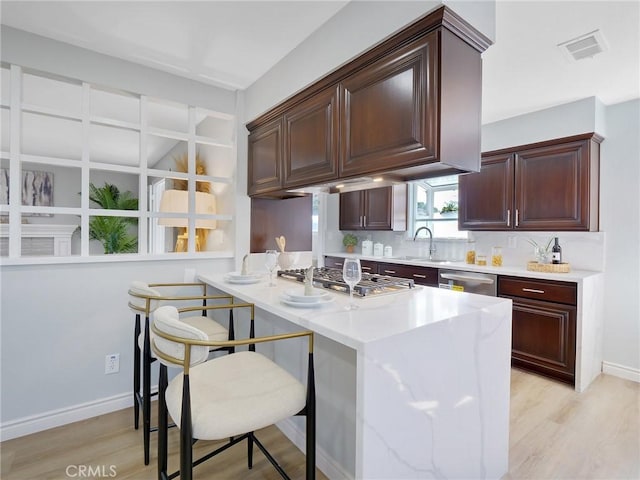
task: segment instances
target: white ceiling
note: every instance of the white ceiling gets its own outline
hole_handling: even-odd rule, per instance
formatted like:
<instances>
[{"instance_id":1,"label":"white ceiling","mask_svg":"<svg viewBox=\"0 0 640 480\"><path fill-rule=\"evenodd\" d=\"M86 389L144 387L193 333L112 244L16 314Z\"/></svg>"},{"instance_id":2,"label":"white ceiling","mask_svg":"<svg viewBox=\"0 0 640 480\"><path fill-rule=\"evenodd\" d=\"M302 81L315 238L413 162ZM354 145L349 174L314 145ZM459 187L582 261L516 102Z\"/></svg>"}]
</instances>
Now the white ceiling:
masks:
<instances>
[{"instance_id":1,"label":"white ceiling","mask_svg":"<svg viewBox=\"0 0 640 480\"><path fill-rule=\"evenodd\" d=\"M3 24L211 84L237 89L246 88L345 5L349 1L264 1L134 2L54 1L40 2L3 0L0 5ZM496 42L484 53L483 102L483 123L489 122L590 96L598 96L606 105L640 97L640 1L498 1L496 7ZM558 48L557 44L598 29L602 31L609 49L593 58L574 63L567 61Z\"/></svg>"}]
</instances>

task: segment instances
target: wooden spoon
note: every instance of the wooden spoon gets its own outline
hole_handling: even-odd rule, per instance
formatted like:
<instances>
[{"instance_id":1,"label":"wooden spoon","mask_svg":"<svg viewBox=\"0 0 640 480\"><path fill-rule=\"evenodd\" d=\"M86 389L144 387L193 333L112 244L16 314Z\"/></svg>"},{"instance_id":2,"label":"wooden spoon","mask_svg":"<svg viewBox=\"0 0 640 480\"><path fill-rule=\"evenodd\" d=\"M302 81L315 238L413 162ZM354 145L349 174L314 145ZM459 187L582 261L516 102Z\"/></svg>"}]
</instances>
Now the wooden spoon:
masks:
<instances>
[{"instance_id":1,"label":"wooden spoon","mask_svg":"<svg viewBox=\"0 0 640 480\"><path fill-rule=\"evenodd\" d=\"M280 240L281 250L283 252L285 252L286 240L284 236L280 236Z\"/></svg>"}]
</instances>

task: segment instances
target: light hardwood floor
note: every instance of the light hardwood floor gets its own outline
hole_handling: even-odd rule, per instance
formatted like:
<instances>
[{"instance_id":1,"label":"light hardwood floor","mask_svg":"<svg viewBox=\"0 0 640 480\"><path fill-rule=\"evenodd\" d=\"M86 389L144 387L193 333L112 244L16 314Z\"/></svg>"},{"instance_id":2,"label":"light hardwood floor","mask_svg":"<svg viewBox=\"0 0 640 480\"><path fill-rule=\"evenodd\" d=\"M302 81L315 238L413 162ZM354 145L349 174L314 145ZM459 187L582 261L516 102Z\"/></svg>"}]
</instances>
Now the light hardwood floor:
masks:
<instances>
[{"instance_id":1,"label":"light hardwood floor","mask_svg":"<svg viewBox=\"0 0 640 480\"><path fill-rule=\"evenodd\" d=\"M502 480L529 479L640 479L640 384L601 374L585 393L579 394L568 386L514 369L512 373L511 390L509 473ZM103 478L152 480L156 478L155 434L152 434L152 464L145 467L142 460L141 431L133 430L131 408L1 443L1 478L7 480L28 480L81 478L75 465L103 468ZM237 446L194 469L196 479L234 480L275 479L281 478L256 448L253 471L246 470L246 447ZM294 480L304 478L304 456L274 426L259 432L259 437ZM170 451L177 452L178 431L171 428ZM197 442L196 451L204 451L212 442ZM170 457L170 470L177 468L177 453ZM318 471L318 480L327 478Z\"/></svg>"}]
</instances>

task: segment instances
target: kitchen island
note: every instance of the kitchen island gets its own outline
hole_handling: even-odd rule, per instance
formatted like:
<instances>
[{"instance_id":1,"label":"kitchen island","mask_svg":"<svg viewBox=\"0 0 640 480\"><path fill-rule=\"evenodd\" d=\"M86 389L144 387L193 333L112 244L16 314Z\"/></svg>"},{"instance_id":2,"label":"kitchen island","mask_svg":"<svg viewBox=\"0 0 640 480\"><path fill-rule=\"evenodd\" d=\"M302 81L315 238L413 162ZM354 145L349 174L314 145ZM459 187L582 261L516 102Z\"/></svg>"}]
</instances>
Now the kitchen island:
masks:
<instances>
[{"instance_id":1,"label":"kitchen island","mask_svg":"<svg viewBox=\"0 0 640 480\"><path fill-rule=\"evenodd\" d=\"M316 332L315 349L317 404L317 466L330 478L385 479L452 478L501 478L508 470L508 442L511 328L511 300L423 287L391 294L355 299L359 309L347 311L348 295L331 291L333 302L316 308L297 308L282 304L281 295L289 289L303 289L302 283L277 278L276 287L269 287L267 279L254 284L229 284L222 275L203 272L197 277L215 288L256 305L256 329L258 335L305 329ZM263 350L301 379L304 375L304 347L282 343ZM303 419L293 419L278 425L288 437L301 448L304 443Z\"/></svg>"}]
</instances>

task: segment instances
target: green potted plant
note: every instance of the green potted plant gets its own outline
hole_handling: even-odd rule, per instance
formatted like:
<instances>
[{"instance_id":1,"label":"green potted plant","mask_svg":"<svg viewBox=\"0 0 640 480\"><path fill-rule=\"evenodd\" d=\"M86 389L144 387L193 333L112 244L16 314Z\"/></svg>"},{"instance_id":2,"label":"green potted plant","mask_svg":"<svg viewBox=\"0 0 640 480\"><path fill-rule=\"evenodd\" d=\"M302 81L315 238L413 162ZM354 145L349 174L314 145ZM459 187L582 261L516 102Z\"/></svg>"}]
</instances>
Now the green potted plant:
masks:
<instances>
[{"instance_id":1,"label":"green potted plant","mask_svg":"<svg viewBox=\"0 0 640 480\"><path fill-rule=\"evenodd\" d=\"M346 233L343 237L343 244L345 247L347 252L349 253L353 253L354 249L358 242L358 238L353 234L350 233Z\"/></svg>"},{"instance_id":2,"label":"green potted plant","mask_svg":"<svg viewBox=\"0 0 640 480\"><path fill-rule=\"evenodd\" d=\"M105 254L122 253L137 253L137 237L129 233L129 227L137 224L137 218L129 217L93 216L89 222L89 239L101 241ZM97 187L91 183L90 188L89 199L94 203L105 209L126 210L138 210L138 199L133 197L131 192L120 192L116 186L105 182L104 187Z\"/></svg>"},{"instance_id":3,"label":"green potted plant","mask_svg":"<svg viewBox=\"0 0 640 480\"><path fill-rule=\"evenodd\" d=\"M454 201L449 201L444 204L444 205L440 211L441 216L442 215L454 213L458 211L458 203Z\"/></svg>"}]
</instances>

